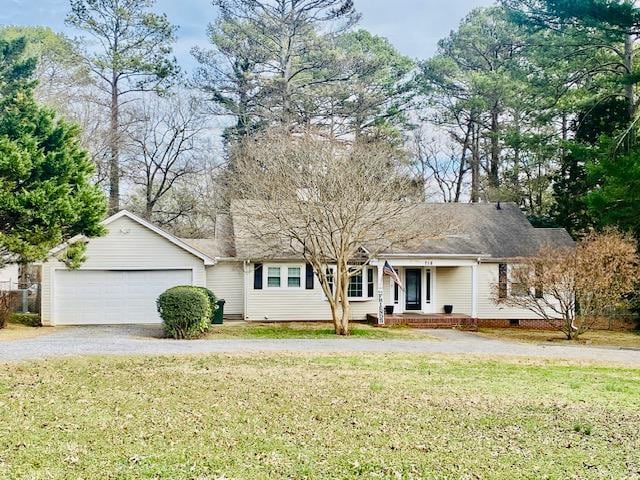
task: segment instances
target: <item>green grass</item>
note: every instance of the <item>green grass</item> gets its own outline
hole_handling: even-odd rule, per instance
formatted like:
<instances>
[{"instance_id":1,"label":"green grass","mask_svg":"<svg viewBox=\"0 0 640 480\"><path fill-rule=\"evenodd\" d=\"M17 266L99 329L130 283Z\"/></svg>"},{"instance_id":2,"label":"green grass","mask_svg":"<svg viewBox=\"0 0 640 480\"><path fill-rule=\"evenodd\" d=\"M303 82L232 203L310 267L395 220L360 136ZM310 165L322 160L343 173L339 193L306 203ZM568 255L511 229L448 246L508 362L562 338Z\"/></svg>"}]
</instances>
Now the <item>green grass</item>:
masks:
<instances>
[{"instance_id":1,"label":"green grass","mask_svg":"<svg viewBox=\"0 0 640 480\"><path fill-rule=\"evenodd\" d=\"M489 478L494 479L637 478L640 474L640 369L560 363L512 361L415 355L278 355L210 355L206 356L62 359L6 365L0 370L0 479L116 479L147 478L151 479L392 478Z\"/></svg>"},{"instance_id":2,"label":"green grass","mask_svg":"<svg viewBox=\"0 0 640 480\"><path fill-rule=\"evenodd\" d=\"M330 338L339 338L335 333L332 324L321 322L264 323L263 323L232 322L228 324L216 325L204 336L209 339L222 338L252 338L275 339L307 339ZM367 324L351 323L350 328L350 337L377 339L399 339L412 340L416 339L435 340L424 331L403 327L378 328Z\"/></svg>"}]
</instances>

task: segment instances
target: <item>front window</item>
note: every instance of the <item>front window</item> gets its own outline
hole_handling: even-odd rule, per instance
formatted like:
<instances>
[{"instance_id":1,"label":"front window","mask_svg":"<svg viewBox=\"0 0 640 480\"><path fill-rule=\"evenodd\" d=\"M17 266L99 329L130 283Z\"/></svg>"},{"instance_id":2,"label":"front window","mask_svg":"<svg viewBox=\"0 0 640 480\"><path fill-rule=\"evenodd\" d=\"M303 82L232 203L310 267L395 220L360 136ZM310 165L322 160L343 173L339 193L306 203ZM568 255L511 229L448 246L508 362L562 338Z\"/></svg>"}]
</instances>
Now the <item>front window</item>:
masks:
<instances>
[{"instance_id":1,"label":"front window","mask_svg":"<svg viewBox=\"0 0 640 480\"><path fill-rule=\"evenodd\" d=\"M356 274L356 267L351 267L349 271L351 276L348 278L347 291L347 295L350 300L357 301L363 301L369 298L374 298L375 292L375 287L374 270L369 267L359 267ZM333 294L336 280L335 276L336 274L334 265L326 267L326 273L329 290Z\"/></svg>"},{"instance_id":2,"label":"front window","mask_svg":"<svg viewBox=\"0 0 640 480\"><path fill-rule=\"evenodd\" d=\"M529 296L530 292L529 291L526 287L525 285L518 283L512 283L511 286L511 295L514 296L522 297Z\"/></svg>"},{"instance_id":3,"label":"front window","mask_svg":"<svg viewBox=\"0 0 640 480\"><path fill-rule=\"evenodd\" d=\"M374 297L374 280L373 278L374 272L372 268L368 268L367 271L367 295L370 299Z\"/></svg>"},{"instance_id":4,"label":"front window","mask_svg":"<svg viewBox=\"0 0 640 480\"><path fill-rule=\"evenodd\" d=\"M279 288L281 285L280 267L268 267L267 280L267 286L271 288Z\"/></svg>"},{"instance_id":5,"label":"front window","mask_svg":"<svg viewBox=\"0 0 640 480\"><path fill-rule=\"evenodd\" d=\"M301 285L301 267L288 267L288 277L287 286L290 288L299 288Z\"/></svg>"},{"instance_id":6,"label":"front window","mask_svg":"<svg viewBox=\"0 0 640 480\"><path fill-rule=\"evenodd\" d=\"M354 297L361 298L363 295L363 278L362 269L358 273L350 277L349 281L348 290L348 297Z\"/></svg>"},{"instance_id":7,"label":"front window","mask_svg":"<svg viewBox=\"0 0 640 480\"><path fill-rule=\"evenodd\" d=\"M332 268L327 266L326 271L326 276L328 285L331 292L332 294L334 291L334 272Z\"/></svg>"}]
</instances>

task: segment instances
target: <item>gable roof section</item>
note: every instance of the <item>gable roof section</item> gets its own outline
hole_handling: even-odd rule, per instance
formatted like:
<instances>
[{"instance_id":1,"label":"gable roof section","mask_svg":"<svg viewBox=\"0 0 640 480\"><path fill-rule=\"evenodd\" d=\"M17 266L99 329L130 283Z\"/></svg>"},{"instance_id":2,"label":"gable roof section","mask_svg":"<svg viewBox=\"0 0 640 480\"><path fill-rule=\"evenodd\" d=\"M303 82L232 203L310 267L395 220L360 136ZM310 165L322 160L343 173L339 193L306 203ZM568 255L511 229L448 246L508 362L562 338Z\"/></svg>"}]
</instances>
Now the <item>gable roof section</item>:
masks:
<instances>
[{"instance_id":1,"label":"gable roof section","mask_svg":"<svg viewBox=\"0 0 640 480\"><path fill-rule=\"evenodd\" d=\"M493 203L423 203L410 210L410 215L417 221L421 221L427 224L433 215L443 216L450 219L455 228L450 234L438 239L431 239L410 247L397 247L380 253L381 256L423 255L444 256L475 256L502 259L534 256L544 245L570 248L574 246L574 242L564 228L534 228L519 207L514 203L504 203L499 206ZM250 238L251 223L244 213L250 210L251 201L232 202L232 210L236 249L238 257L255 259L273 257L265 255L261 244ZM289 246L282 244L276 258L290 258L295 256Z\"/></svg>"},{"instance_id":2,"label":"gable roof section","mask_svg":"<svg viewBox=\"0 0 640 480\"><path fill-rule=\"evenodd\" d=\"M213 238L181 238L182 241L196 249L213 258L224 258L228 259L236 256L232 221L230 215L222 214L217 214L215 221L215 233Z\"/></svg>"},{"instance_id":3,"label":"gable roof section","mask_svg":"<svg viewBox=\"0 0 640 480\"><path fill-rule=\"evenodd\" d=\"M205 265L214 265L217 263L215 259L188 244L181 239L156 226L144 219L126 210L122 210L102 221L102 224L106 226L124 217L129 219L152 231L163 238L176 246L201 259ZM55 255L73 243L86 238L84 235L77 235L66 242L56 247L50 251L49 255Z\"/></svg>"}]
</instances>

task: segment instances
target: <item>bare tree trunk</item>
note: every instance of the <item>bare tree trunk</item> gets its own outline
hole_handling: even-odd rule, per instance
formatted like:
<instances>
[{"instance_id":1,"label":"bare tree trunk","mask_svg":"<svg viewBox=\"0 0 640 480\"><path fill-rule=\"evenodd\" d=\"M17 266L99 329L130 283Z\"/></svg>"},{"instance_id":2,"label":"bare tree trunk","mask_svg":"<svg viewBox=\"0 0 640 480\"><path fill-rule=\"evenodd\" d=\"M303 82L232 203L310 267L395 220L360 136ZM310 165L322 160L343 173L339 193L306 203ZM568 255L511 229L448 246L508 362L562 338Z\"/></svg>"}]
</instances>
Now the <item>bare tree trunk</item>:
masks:
<instances>
[{"instance_id":1,"label":"bare tree trunk","mask_svg":"<svg viewBox=\"0 0 640 480\"><path fill-rule=\"evenodd\" d=\"M491 154L490 152L489 185L494 188L499 188L499 173L500 155L499 132L500 127L499 122L499 114L497 106L494 106L491 113L491 136L490 145Z\"/></svg>"},{"instance_id":2,"label":"bare tree trunk","mask_svg":"<svg viewBox=\"0 0 640 480\"><path fill-rule=\"evenodd\" d=\"M154 203L151 197L152 197L150 190L150 185L147 189L144 217L145 219L150 221L152 216L154 205Z\"/></svg>"},{"instance_id":3,"label":"bare tree trunk","mask_svg":"<svg viewBox=\"0 0 640 480\"><path fill-rule=\"evenodd\" d=\"M472 160L471 164L472 176L471 199L472 203L479 203L479 196L480 170L479 131L478 125L473 125L472 146Z\"/></svg>"},{"instance_id":4,"label":"bare tree trunk","mask_svg":"<svg viewBox=\"0 0 640 480\"><path fill-rule=\"evenodd\" d=\"M456 186L454 202L458 203L460 200L466 165L466 156L469 149L469 141L471 133L473 126L470 121L465 134L464 142L463 140L462 150Z\"/></svg>"},{"instance_id":5,"label":"bare tree trunk","mask_svg":"<svg viewBox=\"0 0 640 480\"><path fill-rule=\"evenodd\" d=\"M633 72L634 54L634 40L632 34L627 34L625 38L624 49L624 63L626 71L630 76ZM634 83L629 82L624 85L625 97L628 103L628 113L631 121L634 117L636 112L636 108L634 92Z\"/></svg>"},{"instance_id":6,"label":"bare tree trunk","mask_svg":"<svg viewBox=\"0 0 640 480\"><path fill-rule=\"evenodd\" d=\"M109 214L115 214L120 208L120 158L119 131L120 127L119 122L119 94L116 74L114 71L112 80L110 114L110 149L109 172Z\"/></svg>"},{"instance_id":7,"label":"bare tree trunk","mask_svg":"<svg viewBox=\"0 0 640 480\"><path fill-rule=\"evenodd\" d=\"M280 64L281 72L282 115L281 122L288 127L291 123L291 115L292 111L290 85L291 79L291 69L292 65L291 56L291 45L290 43L289 32L284 33L281 39ZM285 18L284 25L287 25Z\"/></svg>"},{"instance_id":8,"label":"bare tree trunk","mask_svg":"<svg viewBox=\"0 0 640 480\"><path fill-rule=\"evenodd\" d=\"M341 293L341 310L342 310L340 319L339 328L336 332L337 334L345 336L349 334L350 306L348 300L348 277L343 283Z\"/></svg>"}]
</instances>

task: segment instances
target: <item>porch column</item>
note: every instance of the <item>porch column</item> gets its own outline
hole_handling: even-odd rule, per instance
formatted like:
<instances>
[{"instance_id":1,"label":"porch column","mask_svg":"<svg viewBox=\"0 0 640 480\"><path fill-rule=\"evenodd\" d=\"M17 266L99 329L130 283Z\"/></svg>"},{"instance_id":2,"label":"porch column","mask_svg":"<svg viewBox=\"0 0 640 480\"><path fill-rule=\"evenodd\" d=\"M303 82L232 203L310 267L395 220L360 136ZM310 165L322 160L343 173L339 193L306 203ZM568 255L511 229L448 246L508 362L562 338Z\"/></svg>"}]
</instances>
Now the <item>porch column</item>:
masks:
<instances>
[{"instance_id":1,"label":"porch column","mask_svg":"<svg viewBox=\"0 0 640 480\"><path fill-rule=\"evenodd\" d=\"M384 264L381 265L378 261L377 270L378 278L377 282L378 290L378 301L379 305L378 314L378 325L384 325L385 321L384 316L385 312L384 291L383 276L383 272Z\"/></svg>"},{"instance_id":2,"label":"porch column","mask_svg":"<svg viewBox=\"0 0 640 480\"><path fill-rule=\"evenodd\" d=\"M477 318L478 314L478 265L476 264L471 266L472 280L472 318Z\"/></svg>"}]
</instances>

